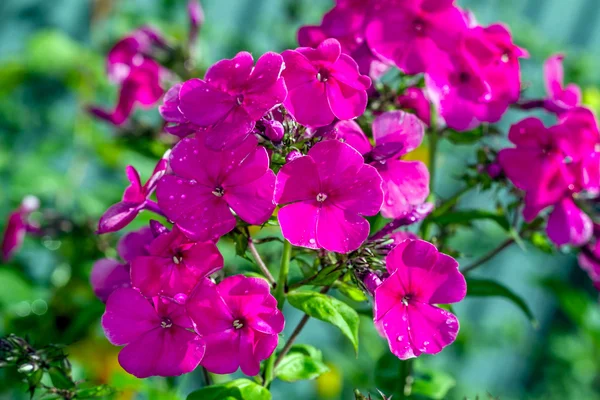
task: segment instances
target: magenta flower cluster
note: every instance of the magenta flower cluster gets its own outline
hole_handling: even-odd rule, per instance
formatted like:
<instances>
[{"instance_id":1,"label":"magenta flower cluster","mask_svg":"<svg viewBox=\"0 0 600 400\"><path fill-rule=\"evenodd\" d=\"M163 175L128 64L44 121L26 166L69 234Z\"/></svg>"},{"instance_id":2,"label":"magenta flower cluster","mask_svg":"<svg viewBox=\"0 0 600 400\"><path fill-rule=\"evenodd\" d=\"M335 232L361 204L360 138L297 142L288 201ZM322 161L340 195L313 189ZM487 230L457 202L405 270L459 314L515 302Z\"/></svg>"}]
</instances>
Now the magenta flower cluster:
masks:
<instances>
[{"instance_id":1,"label":"magenta flower cluster","mask_svg":"<svg viewBox=\"0 0 600 400\"><path fill-rule=\"evenodd\" d=\"M542 108L556 116L556 123L550 126L531 116L513 125L507 136L513 146L492 152L491 164L484 167L492 181L509 187L522 203L525 222L546 221L547 235L554 244L581 247L580 262L600 290L600 230L586 210L586 200L600 195L600 133L594 114L581 105L581 90L574 84L563 85L562 55L551 56L544 67L547 93L544 99L522 100L519 60L528 53L513 43L509 30L502 25L479 26L471 13L456 6L454 0L338 0L319 25L302 27L298 33L299 48L254 57L246 51L211 65L202 78L191 75L163 91L161 76L171 74L152 57L154 47L168 47L159 33L145 27L122 39L108 54L108 75L122 87L116 111L92 110L94 114L117 125L125 122L136 104L152 107L162 98L158 108L173 144L144 184L135 168L128 166L125 173L130 183L119 200L100 217L97 234L121 231L143 211L157 214L166 224L152 220L148 226L123 235L117 246L118 259L99 259L90 274L93 291L107 306L101 322L108 341L122 348L118 361L126 371L138 377L182 375L200 366L215 374L228 374L240 369L246 375L259 375L262 366L265 386L285 322L282 308L288 294L312 283L325 269L342 270L353 284L372 297L374 326L389 343L390 351L401 360L439 352L455 341L459 331L459 318L439 305L461 302L468 286L456 260L423 239L435 237L427 230L456 205L449 201L422 223L419 235L403 227L423 221L438 205L432 195L433 167L412 157L427 133L434 162L437 135L454 134L499 121L510 106L525 109ZM250 232L266 225L279 226L273 239L285 242L278 283L261 260ZM38 229L28 218L38 205L28 201L12 214L3 241L3 257L8 258L20 244L25 233ZM235 265L225 268L220 246L233 239L244 256L247 245L265 279L242 275ZM315 275L290 286L286 275L292 254L313 257ZM392 68L400 69L405 87L397 93L380 78ZM190 3L191 35L192 44L204 18L200 7ZM319 298L336 285L327 284ZM440 237L452 230L440 229Z\"/></svg>"}]
</instances>

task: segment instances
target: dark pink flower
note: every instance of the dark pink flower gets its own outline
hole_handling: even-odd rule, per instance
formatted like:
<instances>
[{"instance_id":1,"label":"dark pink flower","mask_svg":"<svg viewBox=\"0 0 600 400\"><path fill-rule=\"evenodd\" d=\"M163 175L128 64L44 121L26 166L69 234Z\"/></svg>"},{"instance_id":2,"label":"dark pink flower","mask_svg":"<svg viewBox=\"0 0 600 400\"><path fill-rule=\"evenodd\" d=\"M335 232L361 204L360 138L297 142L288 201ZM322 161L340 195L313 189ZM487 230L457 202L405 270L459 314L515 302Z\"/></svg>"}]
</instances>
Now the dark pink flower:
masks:
<instances>
[{"instance_id":1,"label":"dark pink flower","mask_svg":"<svg viewBox=\"0 0 600 400\"><path fill-rule=\"evenodd\" d=\"M580 188L597 195L600 191L600 132L595 115L589 109L581 107L574 107L559 114L559 125L568 137L569 154L571 162L576 171L577 183Z\"/></svg>"},{"instance_id":2,"label":"dark pink flower","mask_svg":"<svg viewBox=\"0 0 600 400\"><path fill-rule=\"evenodd\" d=\"M533 220L541 210L562 200L566 193L575 189L576 177L572 162L577 156L569 142L569 133L557 125L547 129L539 119L529 117L511 127L508 138L516 147L501 150L498 155L498 160L504 172L516 187L526 192L524 216L527 221Z\"/></svg>"},{"instance_id":3,"label":"dark pink flower","mask_svg":"<svg viewBox=\"0 0 600 400\"><path fill-rule=\"evenodd\" d=\"M8 262L12 256L21 246L25 236L28 231L37 229L28 222L29 215L39 208L39 199L34 196L26 196L22 201L18 209L9 214L3 236L2 237L2 259L4 262Z\"/></svg>"},{"instance_id":4,"label":"dark pink flower","mask_svg":"<svg viewBox=\"0 0 600 400\"><path fill-rule=\"evenodd\" d=\"M194 324L195 329L206 343L206 352L200 364L211 372L221 374L234 373L240 366L243 373L250 376L257 375L260 371L260 361L267 359L274 351L278 342L278 334L284 330L284 316L277 308L277 302L270 292L270 286L265 280L238 275L225 278L218 286L207 279L197 286L190 296L186 304L187 311Z\"/></svg>"},{"instance_id":5,"label":"dark pink flower","mask_svg":"<svg viewBox=\"0 0 600 400\"><path fill-rule=\"evenodd\" d=\"M373 136L376 144L370 155L375 160L372 164L378 171L383 179L384 201L381 210L382 216L395 219L405 217L416 207L424 203L429 194L429 172L425 164L419 161L405 161L397 159L417 148L421 144L424 134L424 126L420 119L413 114L402 111L391 111L382 114L375 119L372 128Z\"/></svg>"},{"instance_id":6,"label":"dark pink flower","mask_svg":"<svg viewBox=\"0 0 600 400\"><path fill-rule=\"evenodd\" d=\"M203 340L195 333L191 331L192 324L183 306L165 299L155 298L151 301L145 298L136 290L129 288L122 288L113 292L108 299L105 312L102 318L102 326L108 340L113 344L119 346L126 345L119 353L119 362L125 371L139 378L145 378L151 376L178 376L192 371L198 366L205 352L205 345Z\"/></svg>"},{"instance_id":7,"label":"dark pink flower","mask_svg":"<svg viewBox=\"0 0 600 400\"><path fill-rule=\"evenodd\" d=\"M383 198L381 178L374 167L365 164L361 154L348 145L335 140L316 143L305 156L297 158L283 166L277 176L275 191L275 202L283 206L278 214L283 236L294 245L315 249L321 248L341 253L347 253L356 249L366 240L369 232L369 224L363 216L376 215L380 210Z\"/></svg>"},{"instance_id":8,"label":"dark pink flower","mask_svg":"<svg viewBox=\"0 0 600 400\"><path fill-rule=\"evenodd\" d=\"M372 130L375 146L371 145L359 125L352 121L343 121L336 124L333 130L326 137L344 142L356 149L377 169L383 181L384 201L380 211L384 217L398 219L407 217L418 207L424 203L429 194L429 173L425 164L419 161L404 161L399 158L415 149L421 144L425 129L423 124L419 118L413 114L398 110L386 112L380 115L373 121Z\"/></svg>"},{"instance_id":9,"label":"dark pink flower","mask_svg":"<svg viewBox=\"0 0 600 400\"><path fill-rule=\"evenodd\" d=\"M180 90L184 83L178 83L168 90L163 99L163 104L160 105L158 109L160 114L166 122L164 129L165 131L178 137L183 138L203 131L204 129L190 122L183 114L180 109Z\"/></svg>"},{"instance_id":10,"label":"dark pink flower","mask_svg":"<svg viewBox=\"0 0 600 400\"><path fill-rule=\"evenodd\" d=\"M107 58L107 69L109 77L115 84L120 85L119 99L116 107L112 112L96 107L91 107L90 111L95 115L116 125L120 125L126 121L131 114L135 105L138 104L146 108L153 106L160 98L164 92L160 84L162 68L150 55L153 46L165 46L164 42L158 33L150 28L141 28L119 41L109 52Z\"/></svg>"},{"instance_id":11,"label":"dark pink flower","mask_svg":"<svg viewBox=\"0 0 600 400\"><path fill-rule=\"evenodd\" d=\"M204 278L215 272L223 267L223 258L216 246L213 242L194 242L189 239L175 226L172 231L159 236L148 245L148 255L136 257L131 263L131 280L133 287L137 288L147 297L162 295L178 299L183 297L177 295L187 295Z\"/></svg>"},{"instance_id":12,"label":"dark pink flower","mask_svg":"<svg viewBox=\"0 0 600 400\"><path fill-rule=\"evenodd\" d=\"M375 291L374 300L374 322L379 331L388 341L391 352L402 360L419 356L423 353L436 354L455 340L459 329L458 319L451 313L434 305L460 302L466 296L466 282L458 267L458 263L451 257L441 253L430 243L420 240L405 240L393 249L386 258L387 269L390 274Z\"/></svg>"},{"instance_id":13,"label":"dark pink flower","mask_svg":"<svg viewBox=\"0 0 600 400\"><path fill-rule=\"evenodd\" d=\"M546 230L549 238L558 246L568 245L577 246L581 246L587 243L592 236L593 232L593 223L590 217L586 214L578 207L570 196L564 198L555 205L549 216Z\"/></svg>"},{"instance_id":14,"label":"dark pink flower","mask_svg":"<svg viewBox=\"0 0 600 400\"><path fill-rule=\"evenodd\" d=\"M300 124L311 127L319 127L327 125L333 122L335 118L342 120L353 119L364 113L367 103L367 90L371 84L370 78L359 73L357 63L349 56L341 53L340 43L334 39L326 39L316 49L301 47L294 50L287 50L282 53L285 64L283 75L289 92L284 104L286 108Z\"/></svg>"},{"instance_id":15,"label":"dark pink flower","mask_svg":"<svg viewBox=\"0 0 600 400\"><path fill-rule=\"evenodd\" d=\"M391 60L402 70L408 74L415 74L428 71L431 66L439 61L444 52L452 50L456 48L463 33L467 28L465 19L460 9L454 5L454 0L413 0L404 2L387 2L379 9L368 25L366 32L366 36L369 46L374 53L386 59Z\"/></svg>"},{"instance_id":16,"label":"dark pink flower","mask_svg":"<svg viewBox=\"0 0 600 400\"><path fill-rule=\"evenodd\" d=\"M208 69L204 80L193 79L183 83L179 92L179 109L187 121L206 129L204 133L206 144L213 149L233 148L241 143L252 131L256 122L268 112L283 102L287 93L286 86L280 74L284 66L282 57L278 54L270 52L260 57L254 67L254 61L250 53L240 52L232 59L221 60Z\"/></svg>"},{"instance_id":17,"label":"dark pink flower","mask_svg":"<svg viewBox=\"0 0 600 400\"><path fill-rule=\"evenodd\" d=\"M97 233L100 234L118 231L126 226L144 209L149 209L153 211L160 212L149 198L155 189L158 181L166 172L168 165L167 159L163 158L157 164L151 176L144 185L141 184L140 177L135 167L129 166L125 169L130 184L125 190L121 201L111 206L102 216L99 221ZM168 156L169 152L167 152L164 157Z\"/></svg>"},{"instance_id":18,"label":"dark pink flower","mask_svg":"<svg viewBox=\"0 0 600 400\"><path fill-rule=\"evenodd\" d=\"M414 112L425 125L430 126L431 116L431 109L429 101L426 97L424 91L421 89L416 87L412 87L407 89L404 93L396 98L396 102L399 107Z\"/></svg>"},{"instance_id":19,"label":"dark pink flower","mask_svg":"<svg viewBox=\"0 0 600 400\"><path fill-rule=\"evenodd\" d=\"M498 122L510 105L519 99L521 85L519 59L528 56L527 52L513 44L510 32L502 25L497 24L487 27L475 27L466 31L460 46L449 57L445 62L439 61L426 74L426 86L433 102L449 127L458 130L469 130L484 122Z\"/></svg>"},{"instance_id":20,"label":"dark pink flower","mask_svg":"<svg viewBox=\"0 0 600 400\"><path fill-rule=\"evenodd\" d=\"M557 54L548 58L544 64L544 75L546 90L548 97L544 104L546 109L556 113L560 113L566 110L580 105L582 96L581 90L578 85L571 83L566 86L563 85L564 74L563 65L564 54Z\"/></svg>"},{"instance_id":21,"label":"dark pink flower","mask_svg":"<svg viewBox=\"0 0 600 400\"><path fill-rule=\"evenodd\" d=\"M214 151L206 147L202 140L192 139L184 139L175 146L170 156L170 164L173 174L163 177L158 184L157 193L158 204L167 217L177 225L185 235L194 240L203 241L216 239L234 229L237 221L231 210L235 212L239 218L250 224L259 225L267 221L274 209L273 196L275 175L269 168L269 159L265 148L257 145L257 137L249 136L238 146L230 151Z\"/></svg>"},{"instance_id":22,"label":"dark pink flower","mask_svg":"<svg viewBox=\"0 0 600 400\"><path fill-rule=\"evenodd\" d=\"M149 227L145 227L137 231L131 232L122 237L117 246L117 252L123 261L107 258L96 261L93 266L90 276L90 282L95 294L101 301L106 302L110 294L118 288L131 287L130 268L130 263L138 256L148 255L147 246L155 239Z\"/></svg>"},{"instance_id":23,"label":"dark pink flower","mask_svg":"<svg viewBox=\"0 0 600 400\"><path fill-rule=\"evenodd\" d=\"M365 35L365 30L373 12L378 8L380 3L376 1L367 0L363 1L338 2L335 7L324 15L320 26L302 26L298 32L298 42L300 46L315 48L325 40L329 38L337 39L340 43L342 52L353 58L358 65L361 74L369 76L373 79L377 79L389 69L389 64L373 53L366 42Z\"/></svg>"}]
</instances>

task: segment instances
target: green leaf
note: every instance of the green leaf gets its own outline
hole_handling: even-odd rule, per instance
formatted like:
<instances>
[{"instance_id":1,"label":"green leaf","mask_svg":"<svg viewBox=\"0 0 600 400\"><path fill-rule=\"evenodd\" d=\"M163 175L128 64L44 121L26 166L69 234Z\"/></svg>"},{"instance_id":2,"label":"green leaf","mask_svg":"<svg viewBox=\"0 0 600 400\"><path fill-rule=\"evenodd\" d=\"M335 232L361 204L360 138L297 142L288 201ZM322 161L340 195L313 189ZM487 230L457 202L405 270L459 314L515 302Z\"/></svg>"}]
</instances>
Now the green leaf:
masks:
<instances>
[{"instance_id":1,"label":"green leaf","mask_svg":"<svg viewBox=\"0 0 600 400\"><path fill-rule=\"evenodd\" d=\"M318 272L313 279L310 280L307 284L311 285L320 286L328 286L334 283L341 275L344 269L338 265L331 265L326 267L325 267Z\"/></svg>"},{"instance_id":2,"label":"green leaf","mask_svg":"<svg viewBox=\"0 0 600 400\"><path fill-rule=\"evenodd\" d=\"M208 386L193 392L188 395L187 400L272 400L271 394L267 389L247 379L238 379L222 384Z\"/></svg>"},{"instance_id":3,"label":"green leaf","mask_svg":"<svg viewBox=\"0 0 600 400\"><path fill-rule=\"evenodd\" d=\"M420 370L419 372L424 374L426 376L417 378L413 384L411 393L425 396L431 399L438 400L446 399L447 394L449 390L456 386L456 382L452 376L444 372L429 370Z\"/></svg>"},{"instance_id":4,"label":"green leaf","mask_svg":"<svg viewBox=\"0 0 600 400\"><path fill-rule=\"evenodd\" d=\"M9 269L0 269L0 282L6 287L11 289L9 290L0 290L0 309L6 306L11 306L20 302L27 301L32 301L34 297L33 291L29 284L14 271Z\"/></svg>"},{"instance_id":5,"label":"green leaf","mask_svg":"<svg viewBox=\"0 0 600 400\"><path fill-rule=\"evenodd\" d=\"M510 224L505 215L485 210L461 210L440 215L432 219L432 221L440 225L448 225L452 224L465 225L470 225L472 221L481 220L490 220L495 222L506 231L510 231Z\"/></svg>"},{"instance_id":6,"label":"green leaf","mask_svg":"<svg viewBox=\"0 0 600 400\"><path fill-rule=\"evenodd\" d=\"M322 374L328 372L329 368L323 363L321 351L309 345L294 345L286 356L282 360L275 370L275 375L280 379L287 382L292 382L300 380L311 380L316 378Z\"/></svg>"},{"instance_id":7,"label":"green leaf","mask_svg":"<svg viewBox=\"0 0 600 400\"><path fill-rule=\"evenodd\" d=\"M363 291L355 286L348 283L342 282L337 282L334 287L351 300L359 302L366 301L367 297Z\"/></svg>"},{"instance_id":8,"label":"green leaf","mask_svg":"<svg viewBox=\"0 0 600 400\"><path fill-rule=\"evenodd\" d=\"M346 304L336 299L326 295L314 292L290 292L287 297L289 304L310 316L332 324L340 329L345 336L350 340L356 352L358 352L358 335L359 317L355 310Z\"/></svg>"},{"instance_id":9,"label":"green leaf","mask_svg":"<svg viewBox=\"0 0 600 400\"><path fill-rule=\"evenodd\" d=\"M235 245L236 255L240 256L241 257L246 258L246 253L248 246L248 238L242 234L237 234L235 237Z\"/></svg>"},{"instance_id":10,"label":"green leaf","mask_svg":"<svg viewBox=\"0 0 600 400\"><path fill-rule=\"evenodd\" d=\"M102 385L98 386L82 388L78 387L76 394L76 399L97 398L104 398L116 394L116 390L111 387L107 385Z\"/></svg>"},{"instance_id":11,"label":"green leaf","mask_svg":"<svg viewBox=\"0 0 600 400\"><path fill-rule=\"evenodd\" d=\"M48 373L51 379L53 384L56 388L63 389L70 389L76 386L73 381L67 373L63 370L55 367L51 367L48 371Z\"/></svg>"},{"instance_id":12,"label":"green leaf","mask_svg":"<svg viewBox=\"0 0 600 400\"><path fill-rule=\"evenodd\" d=\"M487 297L494 296L507 298L520 308L525 314L534 326L536 326L537 322L531 310L522 297L516 294L506 287L499 283L493 280L468 278L467 281L467 296Z\"/></svg>"},{"instance_id":13,"label":"green leaf","mask_svg":"<svg viewBox=\"0 0 600 400\"><path fill-rule=\"evenodd\" d=\"M530 237L530 240L533 245L540 250L546 253L551 254L555 252L556 248L548 238L547 235L543 234L540 232L533 232Z\"/></svg>"}]
</instances>

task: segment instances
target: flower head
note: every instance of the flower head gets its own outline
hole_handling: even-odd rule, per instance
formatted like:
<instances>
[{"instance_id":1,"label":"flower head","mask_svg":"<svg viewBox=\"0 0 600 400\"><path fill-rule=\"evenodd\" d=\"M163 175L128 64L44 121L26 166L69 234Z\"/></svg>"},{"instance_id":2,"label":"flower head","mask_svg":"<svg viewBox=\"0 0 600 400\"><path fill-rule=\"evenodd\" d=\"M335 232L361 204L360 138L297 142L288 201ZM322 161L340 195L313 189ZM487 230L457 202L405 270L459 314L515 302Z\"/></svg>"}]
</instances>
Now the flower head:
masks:
<instances>
[{"instance_id":1,"label":"flower head","mask_svg":"<svg viewBox=\"0 0 600 400\"><path fill-rule=\"evenodd\" d=\"M374 167L365 164L361 154L348 145L334 140L318 142L305 156L297 158L283 166L277 176L275 191L275 202L283 206L278 214L283 236L294 245L315 249L322 248L331 251L347 253L356 249L366 240L369 232L369 224L363 216L376 215L380 210L383 198L381 178Z\"/></svg>"},{"instance_id":2,"label":"flower head","mask_svg":"<svg viewBox=\"0 0 600 400\"><path fill-rule=\"evenodd\" d=\"M431 66L439 61L444 52L455 48L459 42L462 34L467 28L465 19L460 9L453 4L453 0L415 0L404 2L387 2L380 8L367 27L366 36L369 46L374 53L386 59L391 60L402 70L408 74L415 74L428 71Z\"/></svg>"},{"instance_id":3,"label":"flower head","mask_svg":"<svg viewBox=\"0 0 600 400\"><path fill-rule=\"evenodd\" d=\"M373 53L366 42L365 31L374 11L380 7L378 1L364 1L338 2L335 7L325 14L319 26L302 26L298 32L298 42L300 46L317 48L320 43L329 38L337 39L340 43L342 52L353 58L359 66L360 73L377 80L389 67L389 63Z\"/></svg>"},{"instance_id":4,"label":"flower head","mask_svg":"<svg viewBox=\"0 0 600 400\"><path fill-rule=\"evenodd\" d=\"M186 304L187 311L194 324L195 329L206 343L206 352L201 363L210 372L224 374L232 373L241 367L242 372L250 376L257 375L260 370L260 361L267 359L277 347L278 335L284 329L284 316L277 308L277 302L271 294L269 284L262 279L236 275L226 278L217 285L206 279L197 286L190 296Z\"/></svg>"},{"instance_id":5,"label":"flower head","mask_svg":"<svg viewBox=\"0 0 600 400\"><path fill-rule=\"evenodd\" d=\"M431 98L449 127L459 130L469 130L484 122L498 122L510 105L519 99L521 85L519 59L528 56L527 52L513 44L510 33L504 26L497 24L486 27L474 27L466 31L457 49L448 55L445 62L437 62L426 74L426 85Z\"/></svg>"},{"instance_id":6,"label":"flower head","mask_svg":"<svg viewBox=\"0 0 600 400\"><path fill-rule=\"evenodd\" d=\"M240 52L232 59L221 60L208 69L204 80L194 79L184 82L179 91L179 109L186 120L206 130L201 134L205 137L206 144L213 150L237 147L252 131L256 122L268 112L283 102L287 94L286 86L280 74L284 66L282 57L278 54L270 52L260 57L255 65L250 53Z\"/></svg>"},{"instance_id":7,"label":"flower head","mask_svg":"<svg viewBox=\"0 0 600 400\"><path fill-rule=\"evenodd\" d=\"M185 307L169 300L156 297L150 301L137 291L130 288L122 288L113 292L108 299L105 312L102 318L102 324L106 337L112 344L120 346L125 345L118 355L119 362L125 371L139 378L145 378L151 376L176 376L193 371L200 362L205 352L205 345L203 340L195 333L191 331L192 324L185 312Z\"/></svg>"},{"instance_id":8,"label":"flower head","mask_svg":"<svg viewBox=\"0 0 600 400\"><path fill-rule=\"evenodd\" d=\"M275 175L269 168L269 158L265 148L257 145L257 137L249 136L237 147L229 151L215 151L208 148L203 141L191 138L184 139L175 146L170 156L170 164L173 174L164 176L158 184L157 191L158 204L167 217L176 224L181 231L192 240L203 241L216 239L232 230L236 224L236 219L231 210L235 212L239 218L251 224L259 225L267 221L274 209L273 196Z\"/></svg>"},{"instance_id":9,"label":"flower head","mask_svg":"<svg viewBox=\"0 0 600 400\"><path fill-rule=\"evenodd\" d=\"M301 47L294 50L286 50L282 54L286 67L283 74L289 92L284 104L286 108L300 124L310 127L319 127L327 125L333 122L335 118L342 120L353 119L364 113L367 103L367 89L372 85L369 77L359 73L357 64L350 56L341 53L340 43L334 39L326 39L316 49Z\"/></svg>"},{"instance_id":10,"label":"flower head","mask_svg":"<svg viewBox=\"0 0 600 400\"><path fill-rule=\"evenodd\" d=\"M180 300L181 295L187 296L199 281L223 267L223 258L216 246L213 242L194 242L189 239L175 226L171 232L161 234L148 245L148 255L136 257L131 263L131 279L132 285L140 290L142 294L149 297L163 295Z\"/></svg>"},{"instance_id":11,"label":"flower head","mask_svg":"<svg viewBox=\"0 0 600 400\"><path fill-rule=\"evenodd\" d=\"M127 287L131 287L130 268L130 264L137 256L144 256L148 254L147 247L154 237L149 227L145 227L137 231L131 232L122 237L117 246L117 250L119 255L123 261L108 258L100 259L94 263L90 276L90 282L94 292L101 301L106 302L110 294L118 288Z\"/></svg>"},{"instance_id":12,"label":"flower head","mask_svg":"<svg viewBox=\"0 0 600 400\"><path fill-rule=\"evenodd\" d=\"M546 89L548 97L544 104L545 108L552 112L559 113L574 107L580 105L582 97L581 88L572 82L565 87L563 83L564 75L563 64L564 54L555 54L547 59L544 64L544 77Z\"/></svg>"},{"instance_id":13,"label":"flower head","mask_svg":"<svg viewBox=\"0 0 600 400\"><path fill-rule=\"evenodd\" d=\"M39 199L34 196L26 196L22 201L18 209L14 211L9 215L2 239L2 260L6 262L10 260L13 254L19 249L22 244L27 231L35 228L28 221L30 214L39 208Z\"/></svg>"},{"instance_id":14,"label":"flower head","mask_svg":"<svg viewBox=\"0 0 600 400\"><path fill-rule=\"evenodd\" d=\"M149 197L154 191L158 181L166 172L168 165L167 159L163 158L157 164L151 176L143 186L141 183L140 176L135 168L131 166L126 167L126 174L130 184L125 190L121 201L111 206L102 216L99 221L97 233L100 234L117 231L125 227L136 217L139 212L147 207L149 203ZM168 156L169 152L164 155Z\"/></svg>"},{"instance_id":15,"label":"flower head","mask_svg":"<svg viewBox=\"0 0 600 400\"><path fill-rule=\"evenodd\" d=\"M459 325L457 318L451 313L433 305L460 302L466 296L466 281L458 269L458 263L451 257L441 253L430 243L420 240L409 240L402 242L391 251L386 259L387 269L390 274L375 291L374 300L374 323L380 332L388 341L391 352L402 360L417 357L423 353L436 354L454 341L458 333Z\"/></svg>"},{"instance_id":16,"label":"flower head","mask_svg":"<svg viewBox=\"0 0 600 400\"><path fill-rule=\"evenodd\" d=\"M424 134L424 125L416 115L399 110L385 112L374 119L372 129L375 146L371 145L359 125L352 121L346 121L338 122L335 127L326 137L345 142L363 154L373 167L377 169L383 181L384 201L380 211L384 217L397 219L407 217L417 207L424 203L429 194L429 173L425 164L419 161L406 161L397 159L414 150L421 144Z\"/></svg>"}]
</instances>

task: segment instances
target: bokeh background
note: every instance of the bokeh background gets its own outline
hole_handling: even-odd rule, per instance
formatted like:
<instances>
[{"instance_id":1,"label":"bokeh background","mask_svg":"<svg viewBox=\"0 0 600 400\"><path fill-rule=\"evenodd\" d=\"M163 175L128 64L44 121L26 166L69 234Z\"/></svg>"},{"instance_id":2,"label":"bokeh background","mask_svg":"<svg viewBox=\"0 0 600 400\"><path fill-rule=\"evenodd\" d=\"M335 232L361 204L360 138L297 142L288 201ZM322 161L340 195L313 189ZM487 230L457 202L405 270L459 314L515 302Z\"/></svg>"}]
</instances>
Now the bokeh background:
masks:
<instances>
[{"instance_id":1,"label":"bokeh background","mask_svg":"<svg viewBox=\"0 0 600 400\"><path fill-rule=\"evenodd\" d=\"M92 294L87 279L94 259L116 255L114 247L119 235L109 235L99 240L90 235L98 218L108 206L118 201L126 182L123 170L130 163L146 178L164 147L92 118L84 109L91 104L114 105L117 89L108 82L104 67L104 55L119 38L143 24L152 24L173 41L186 40L188 27L185 0L1 0L0 5L0 224L28 193L40 197L43 207L67 218L73 227L59 241L52 238L28 239L12 262L0 266L0 336L11 332L27 336L33 344L66 343L76 377L96 383L107 383L120 390L119 399L179 399L201 384L201 375L194 373L175 380L156 379L138 380L122 371L116 360L117 350L105 340L98 322L104 306ZM526 299L538 322L533 325L513 304L495 298L469 298L454 308L462 324L457 342L438 356L422 356L418 368L442 371L442 383L456 382L447 399L558 399L600 399L600 313L597 294L569 251L549 253L515 245L477 271L475 275L495 278ZM542 61L553 52L565 52L567 79L583 86L585 104L600 112L600 7L597 0L458 0L459 5L472 9L481 24L502 21L510 26L517 44L528 49L532 57L522 63L528 98L543 94ZM303 24L318 24L323 13L332 6L332 0L203 0L205 19L195 57L202 68L245 49L257 54L296 47L295 32ZM386 356L387 347L366 316L362 322L360 354L356 359L351 348L333 327L312 319L297 342L319 346L332 371L316 381L289 384L278 382L273 385L273 399L351 399L353 388L383 388L395 380L395 361ZM474 148L443 143L435 191L444 199L460 189L459 176L467 163L474 161ZM465 261L487 252L505 239L505 233L489 224L482 223L458 231L451 244L465 253ZM0 372L0 399L26 398L12 378ZM496 193L470 193L460 206L493 207ZM227 269L243 270L249 266L226 247ZM159 124L157 111L136 112L137 121L150 126ZM287 334L301 317L292 310L288 310ZM504 128L524 115L511 111L500 126ZM426 156L425 146L417 153Z\"/></svg>"}]
</instances>

